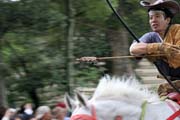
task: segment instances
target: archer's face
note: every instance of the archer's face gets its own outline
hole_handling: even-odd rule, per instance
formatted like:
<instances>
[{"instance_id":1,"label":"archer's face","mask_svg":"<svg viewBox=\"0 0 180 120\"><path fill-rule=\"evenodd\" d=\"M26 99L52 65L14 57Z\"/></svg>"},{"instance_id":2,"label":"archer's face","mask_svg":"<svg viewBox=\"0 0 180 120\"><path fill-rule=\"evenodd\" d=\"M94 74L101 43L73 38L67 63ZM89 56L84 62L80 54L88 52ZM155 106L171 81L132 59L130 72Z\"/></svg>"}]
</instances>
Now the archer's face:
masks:
<instances>
[{"instance_id":1,"label":"archer's face","mask_svg":"<svg viewBox=\"0 0 180 120\"><path fill-rule=\"evenodd\" d=\"M149 21L151 28L154 32L158 32L159 33L165 32L166 28L167 28L170 21L170 18L165 18L165 15L163 11L150 11L149 14Z\"/></svg>"}]
</instances>

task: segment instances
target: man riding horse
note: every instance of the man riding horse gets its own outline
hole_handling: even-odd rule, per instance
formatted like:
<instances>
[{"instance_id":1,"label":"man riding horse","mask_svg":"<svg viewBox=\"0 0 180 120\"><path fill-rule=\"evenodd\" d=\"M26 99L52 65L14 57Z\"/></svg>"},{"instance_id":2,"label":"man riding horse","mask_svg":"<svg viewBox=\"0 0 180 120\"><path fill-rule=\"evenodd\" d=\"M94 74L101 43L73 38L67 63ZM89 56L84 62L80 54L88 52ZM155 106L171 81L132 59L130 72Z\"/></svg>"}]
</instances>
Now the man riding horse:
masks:
<instances>
[{"instance_id":1,"label":"man riding horse","mask_svg":"<svg viewBox=\"0 0 180 120\"><path fill-rule=\"evenodd\" d=\"M180 24L172 24L172 20L175 15L180 13L180 5L174 0L145 0L140 2L140 4L144 7L148 9L149 23L151 27L152 30L153 31L145 34L139 39L140 43L137 43L135 40L130 47L130 53L135 56L141 56L145 55L149 56L154 55L159 57L148 58L152 61L159 67L160 67L162 72L172 81L174 81L175 85L180 88L180 82L177 80L180 80ZM161 84L158 91L160 96L165 95L175 90L168 84ZM83 57L78 60L82 61L94 61L99 60L95 57Z\"/></svg>"},{"instance_id":2,"label":"man riding horse","mask_svg":"<svg viewBox=\"0 0 180 120\"><path fill-rule=\"evenodd\" d=\"M180 76L180 24L172 24L172 20L175 15L180 13L180 5L174 0L145 0L140 2L140 4L144 7L148 9L149 23L151 27L152 31L145 34L139 39L141 43L133 42L130 48L130 52L131 54L136 56L147 55L155 55L159 56L152 60L152 58L149 58L149 60L153 61L157 66L161 68L162 72L172 81L174 81L175 85L179 88L180 88ZM160 96L163 96L168 94L169 93L174 91L172 87L168 84L161 84L158 90Z\"/></svg>"}]
</instances>

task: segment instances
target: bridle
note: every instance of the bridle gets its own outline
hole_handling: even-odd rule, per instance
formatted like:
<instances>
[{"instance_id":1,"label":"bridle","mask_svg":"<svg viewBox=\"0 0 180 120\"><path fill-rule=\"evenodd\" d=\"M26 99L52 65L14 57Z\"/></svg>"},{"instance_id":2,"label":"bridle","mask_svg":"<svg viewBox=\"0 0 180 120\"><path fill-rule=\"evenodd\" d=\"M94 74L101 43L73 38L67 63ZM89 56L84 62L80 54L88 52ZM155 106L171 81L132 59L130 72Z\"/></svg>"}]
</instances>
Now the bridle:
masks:
<instances>
[{"instance_id":1,"label":"bridle","mask_svg":"<svg viewBox=\"0 0 180 120\"><path fill-rule=\"evenodd\" d=\"M139 43L140 42L138 38L137 37L127 25L123 20L119 13L116 11L112 5L112 3L108 0L106 0L107 3L111 9L117 17L118 19L127 30L136 41L137 42ZM170 85L179 93L180 93L180 91L172 82L165 74L163 71L164 70L160 67L158 65L155 61L154 64L161 75L163 75L163 76Z\"/></svg>"},{"instance_id":2,"label":"bridle","mask_svg":"<svg viewBox=\"0 0 180 120\"><path fill-rule=\"evenodd\" d=\"M70 120L97 120L96 109L94 105L92 103L91 108L91 115L83 114L72 115ZM147 102L148 101L144 101L141 106L142 110L140 117L140 120L144 120L145 118L145 114ZM122 116L118 115L116 116L115 116L114 120L123 120Z\"/></svg>"},{"instance_id":3,"label":"bridle","mask_svg":"<svg viewBox=\"0 0 180 120\"><path fill-rule=\"evenodd\" d=\"M97 120L96 110L94 105L91 105L91 115L83 114L72 115L70 120ZM122 117L119 115L117 115L114 120L122 120Z\"/></svg>"},{"instance_id":4,"label":"bridle","mask_svg":"<svg viewBox=\"0 0 180 120\"><path fill-rule=\"evenodd\" d=\"M96 111L95 107L93 106L95 105L91 105L91 116L86 114L84 114L72 115L71 120L97 120Z\"/></svg>"},{"instance_id":5,"label":"bridle","mask_svg":"<svg viewBox=\"0 0 180 120\"><path fill-rule=\"evenodd\" d=\"M70 120L98 120L97 117L96 113L96 109L94 105L92 103L91 105L91 114L89 115L85 114L81 114L73 115L71 116ZM173 120L180 115L180 110L174 110L174 106L172 106L170 102L167 102L168 106L172 109L173 109L174 113L167 118L167 120ZM139 120L145 120L146 111L148 102L146 101L144 101L141 106L141 111L142 109ZM114 120L123 120L123 117L120 115L116 115L114 118Z\"/></svg>"}]
</instances>

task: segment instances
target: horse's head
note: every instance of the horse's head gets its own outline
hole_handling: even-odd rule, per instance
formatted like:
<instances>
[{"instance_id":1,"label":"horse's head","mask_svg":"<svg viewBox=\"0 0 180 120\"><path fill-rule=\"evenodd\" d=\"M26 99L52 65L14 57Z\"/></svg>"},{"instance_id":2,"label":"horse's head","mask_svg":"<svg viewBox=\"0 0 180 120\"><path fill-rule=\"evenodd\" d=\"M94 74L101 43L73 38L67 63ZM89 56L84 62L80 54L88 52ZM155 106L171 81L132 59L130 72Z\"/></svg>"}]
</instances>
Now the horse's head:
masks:
<instances>
[{"instance_id":1,"label":"horse's head","mask_svg":"<svg viewBox=\"0 0 180 120\"><path fill-rule=\"evenodd\" d=\"M68 94L65 94L65 101L69 109L73 111L73 113L71 119L72 120L94 120L98 119L96 117L96 112L94 106L88 103L88 102L83 95L81 95L77 90L75 93L76 98L75 96L76 100L74 100L71 98L70 98Z\"/></svg>"},{"instance_id":2,"label":"horse's head","mask_svg":"<svg viewBox=\"0 0 180 120\"><path fill-rule=\"evenodd\" d=\"M76 91L75 93L76 99L74 100L67 95L65 96L66 100L65 100L67 105L73 112L72 117L71 115L71 120L139 120L141 115L142 110L141 106L148 95L144 95L143 96L144 92L140 93L142 89L140 87L137 91L137 85L130 83L134 81L131 81L131 82L115 80L116 81L110 80L108 80L104 79L106 80L101 80L93 96L90 100L87 100L83 95Z\"/></svg>"},{"instance_id":3,"label":"horse's head","mask_svg":"<svg viewBox=\"0 0 180 120\"><path fill-rule=\"evenodd\" d=\"M141 111L141 107L139 107L120 101L109 100L93 101L94 100L87 101L85 97L83 97L83 95L78 92L75 92L76 100L72 100L68 95L65 95L67 105L73 112L72 117L71 115L71 120L140 120L137 118L139 118Z\"/></svg>"}]
</instances>

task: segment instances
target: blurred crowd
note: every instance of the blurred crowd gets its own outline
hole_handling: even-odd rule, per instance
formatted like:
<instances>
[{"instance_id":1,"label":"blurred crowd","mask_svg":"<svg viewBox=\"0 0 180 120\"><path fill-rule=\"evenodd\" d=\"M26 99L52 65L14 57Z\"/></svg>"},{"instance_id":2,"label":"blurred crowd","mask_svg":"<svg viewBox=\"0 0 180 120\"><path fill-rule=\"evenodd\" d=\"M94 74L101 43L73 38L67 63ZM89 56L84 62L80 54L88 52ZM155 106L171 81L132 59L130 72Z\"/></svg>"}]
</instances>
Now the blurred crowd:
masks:
<instances>
[{"instance_id":1,"label":"blurred crowd","mask_svg":"<svg viewBox=\"0 0 180 120\"><path fill-rule=\"evenodd\" d=\"M30 103L26 103L22 105L19 109L11 108L0 107L0 120L69 120L70 113L68 111L66 105L62 102L60 102L58 103L52 107L46 106L47 105L36 107L38 108L34 108L32 104Z\"/></svg>"}]
</instances>

